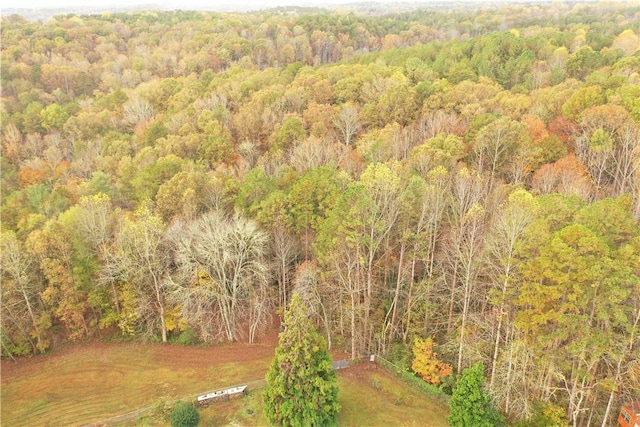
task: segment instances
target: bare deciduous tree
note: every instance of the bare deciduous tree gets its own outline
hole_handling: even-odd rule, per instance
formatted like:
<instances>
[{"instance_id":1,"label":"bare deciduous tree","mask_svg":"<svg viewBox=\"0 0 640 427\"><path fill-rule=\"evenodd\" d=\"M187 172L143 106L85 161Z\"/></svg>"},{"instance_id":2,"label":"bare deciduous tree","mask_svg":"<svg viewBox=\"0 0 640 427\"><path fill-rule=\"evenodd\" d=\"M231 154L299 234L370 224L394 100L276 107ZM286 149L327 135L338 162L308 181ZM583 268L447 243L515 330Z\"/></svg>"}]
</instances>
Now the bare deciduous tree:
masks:
<instances>
[{"instance_id":1,"label":"bare deciduous tree","mask_svg":"<svg viewBox=\"0 0 640 427\"><path fill-rule=\"evenodd\" d=\"M350 146L353 138L355 136L359 133L362 127L361 116L359 109L357 107L350 105L344 105L334 118L334 125L340 133L346 146Z\"/></svg>"},{"instance_id":2,"label":"bare deciduous tree","mask_svg":"<svg viewBox=\"0 0 640 427\"><path fill-rule=\"evenodd\" d=\"M182 314L190 324L198 329L205 340L212 340L223 336L231 342L243 337L243 326L249 323L249 340L253 341L257 332L265 324L272 306L267 286L268 282L268 267L265 256L267 248L267 234L260 230L255 222L241 217L228 218L217 212L210 212L191 223L184 225L184 230L176 235L174 242L176 260L180 274L173 278L172 291L172 300L182 308Z\"/></svg>"},{"instance_id":3,"label":"bare deciduous tree","mask_svg":"<svg viewBox=\"0 0 640 427\"><path fill-rule=\"evenodd\" d=\"M46 350L49 344L45 332L40 326L44 308L39 294L44 290L44 283L34 276L35 268L34 269L35 260L27 254L14 233L10 232L5 232L0 235L0 271L2 279L1 295L2 307L2 340L4 345L6 340L11 341L13 346L28 344L34 353ZM10 355L13 352L6 352Z\"/></svg>"},{"instance_id":4,"label":"bare deciduous tree","mask_svg":"<svg viewBox=\"0 0 640 427\"><path fill-rule=\"evenodd\" d=\"M449 113L442 110L438 110L436 111L428 111L422 116L418 122L418 131L422 140L432 138L441 133L448 134L455 134L460 135L459 128L461 128L460 119L453 113Z\"/></svg>"},{"instance_id":5,"label":"bare deciduous tree","mask_svg":"<svg viewBox=\"0 0 640 427\"><path fill-rule=\"evenodd\" d=\"M137 125L140 122L153 118L155 113L153 106L146 100L142 98L137 98L125 103L123 111L124 112L123 121L127 124L133 126Z\"/></svg>"},{"instance_id":6,"label":"bare deciduous tree","mask_svg":"<svg viewBox=\"0 0 640 427\"><path fill-rule=\"evenodd\" d=\"M279 301L282 307L287 307L287 302L289 293L287 286L290 280L288 276L288 272L295 263L296 259L300 253L300 249L299 245L285 228L281 226L275 226L272 231L272 249L277 267L279 290Z\"/></svg>"},{"instance_id":7,"label":"bare deciduous tree","mask_svg":"<svg viewBox=\"0 0 640 427\"><path fill-rule=\"evenodd\" d=\"M462 169L455 177L452 186L453 193L451 215L451 229L445 244L446 257L445 278L449 283L450 288L449 303L449 317L447 323L447 331L451 332L455 322L459 319L458 354L457 373L462 371L463 354L465 334L472 302L478 300L475 296L477 289L477 277L479 273L479 256L484 243L485 225L487 213L483 205L486 188L486 182L483 177L466 169ZM456 305L462 303L460 316L453 316Z\"/></svg>"},{"instance_id":8,"label":"bare deciduous tree","mask_svg":"<svg viewBox=\"0 0 640 427\"><path fill-rule=\"evenodd\" d=\"M307 170L324 166L332 162L337 162L340 152L335 145L312 136L306 139L293 147L289 158L289 162L298 172L303 173Z\"/></svg>"},{"instance_id":9,"label":"bare deciduous tree","mask_svg":"<svg viewBox=\"0 0 640 427\"><path fill-rule=\"evenodd\" d=\"M147 207L143 207L136 212L134 218L125 218L120 230L117 234L115 243L108 256L103 274L109 280L127 282L136 294L137 314L149 331L155 331L159 325L163 343L167 341L166 309L167 305L166 299L172 263L169 247L165 232L165 226L161 218L152 214Z\"/></svg>"},{"instance_id":10,"label":"bare deciduous tree","mask_svg":"<svg viewBox=\"0 0 640 427\"><path fill-rule=\"evenodd\" d=\"M512 308L507 305L507 297L518 270L518 260L516 256L516 245L522 239L526 228L534 219L538 206L532 195L524 190L517 190L509 196L508 201L496 215L487 240L487 262L488 270L495 292L490 299L491 304L497 309L495 316L496 320L493 332L494 338L494 345L489 387L493 388L495 384L497 363L501 347L508 345L507 334L502 327L509 324L513 318Z\"/></svg>"}]
</instances>

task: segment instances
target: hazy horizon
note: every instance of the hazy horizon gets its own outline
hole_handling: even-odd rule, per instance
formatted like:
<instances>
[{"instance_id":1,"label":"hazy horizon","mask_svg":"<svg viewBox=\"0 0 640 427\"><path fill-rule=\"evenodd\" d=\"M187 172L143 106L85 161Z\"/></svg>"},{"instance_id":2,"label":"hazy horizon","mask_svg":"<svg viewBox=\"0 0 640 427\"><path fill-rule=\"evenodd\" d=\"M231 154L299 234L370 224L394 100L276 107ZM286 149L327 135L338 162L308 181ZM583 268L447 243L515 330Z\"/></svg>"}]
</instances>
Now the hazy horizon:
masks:
<instances>
[{"instance_id":1,"label":"hazy horizon","mask_svg":"<svg viewBox=\"0 0 640 427\"><path fill-rule=\"evenodd\" d=\"M118 0L92 0L88 1L76 0L65 0L61 1L43 0L25 0L16 5L9 7L2 7L1 9L30 9L34 8L49 9L56 9L70 7L104 8L121 7L136 7L148 5L155 5L170 8L196 8L209 10L218 8L227 9L232 6L236 6L240 9L261 9L282 6L310 6L333 5L360 3L366 2L361 0L245 0L241 2L230 0L225 0L209 2L204 2L196 0L189 1L169 0L140 0L136 1ZM434 1L424 0L385 0L383 1L372 1L375 3L430 3L448 1L446 0L438 0Z\"/></svg>"}]
</instances>

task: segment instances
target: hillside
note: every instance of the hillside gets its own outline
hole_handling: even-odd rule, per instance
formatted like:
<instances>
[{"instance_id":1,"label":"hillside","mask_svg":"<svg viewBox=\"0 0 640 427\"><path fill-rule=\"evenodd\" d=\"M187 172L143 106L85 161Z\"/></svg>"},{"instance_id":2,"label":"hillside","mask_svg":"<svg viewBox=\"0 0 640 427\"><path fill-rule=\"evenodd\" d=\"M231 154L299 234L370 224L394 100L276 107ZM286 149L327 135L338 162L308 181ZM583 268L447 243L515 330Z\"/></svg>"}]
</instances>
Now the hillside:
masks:
<instances>
[{"instance_id":1,"label":"hillside","mask_svg":"<svg viewBox=\"0 0 640 427\"><path fill-rule=\"evenodd\" d=\"M289 7L246 13L194 11L146 11L85 15L63 14L35 23L17 15L2 16L1 266L2 280L1 352L6 361L34 357L113 332L139 343L195 344L258 343L277 322L294 293L302 295L331 350L345 352L350 360L380 353L410 372L415 351L426 357L424 379L448 393L463 370L482 362L488 391L509 423L546 423L551 414L572 425L613 424L621 404L636 400L640 384L640 82L640 6L636 3L526 3L510 4L438 5L395 10L363 5L354 10ZM23 402L36 413L44 401Z\"/></svg>"}]
</instances>

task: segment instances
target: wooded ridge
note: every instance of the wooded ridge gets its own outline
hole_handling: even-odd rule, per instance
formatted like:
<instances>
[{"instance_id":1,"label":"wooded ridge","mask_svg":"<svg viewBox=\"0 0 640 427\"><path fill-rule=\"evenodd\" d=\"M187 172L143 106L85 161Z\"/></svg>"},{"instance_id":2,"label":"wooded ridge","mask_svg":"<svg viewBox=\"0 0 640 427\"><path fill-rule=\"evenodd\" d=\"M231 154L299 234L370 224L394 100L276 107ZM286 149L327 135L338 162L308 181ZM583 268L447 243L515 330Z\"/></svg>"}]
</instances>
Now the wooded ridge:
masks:
<instances>
[{"instance_id":1,"label":"wooded ridge","mask_svg":"<svg viewBox=\"0 0 640 427\"><path fill-rule=\"evenodd\" d=\"M541 425L557 420L579 425L612 425L621 405L638 398L640 379L640 6L636 3L564 3L554 2L378 13L282 8L251 13L173 12L106 13L87 16L59 15L45 22L31 22L17 15L2 17L2 120L1 185L2 357L12 359L48 351L55 344L116 332L140 339L188 344L256 340L284 310L294 293L302 295L330 348L346 348L353 359L375 352L410 370L416 345L422 378L450 392L456 374L480 361L485 365L488 391L509 421Z\"/></svg>"}]
</instances>

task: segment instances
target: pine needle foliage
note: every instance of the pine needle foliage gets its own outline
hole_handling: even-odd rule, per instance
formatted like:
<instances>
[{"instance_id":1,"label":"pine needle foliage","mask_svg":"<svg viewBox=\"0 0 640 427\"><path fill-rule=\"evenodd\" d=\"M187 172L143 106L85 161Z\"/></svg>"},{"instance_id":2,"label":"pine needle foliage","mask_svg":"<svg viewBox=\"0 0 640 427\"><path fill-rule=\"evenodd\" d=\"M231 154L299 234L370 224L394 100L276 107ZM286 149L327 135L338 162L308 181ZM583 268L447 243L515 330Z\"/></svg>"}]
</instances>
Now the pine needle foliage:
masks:
<instances>
[{"instance_id":1,"label":"pine needle foliage","mask_svg":"<svg viewBox=\"0 0 640 427\"><path fill-rule=\"evenodd\" d=\"M263 393L266 417L272 425L293 426L336 426L336 418L339 408L336 377L324 338L319 335L310 319L308 309L303 301L298 295L294 295L284 320L284 331L280 333L276 354L266 378L268 385Z\"/></svg>"}]
</instances>

